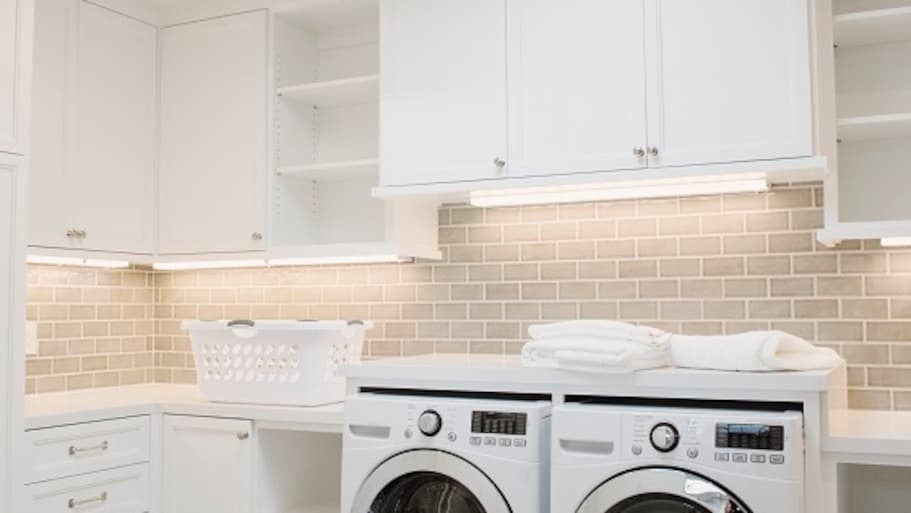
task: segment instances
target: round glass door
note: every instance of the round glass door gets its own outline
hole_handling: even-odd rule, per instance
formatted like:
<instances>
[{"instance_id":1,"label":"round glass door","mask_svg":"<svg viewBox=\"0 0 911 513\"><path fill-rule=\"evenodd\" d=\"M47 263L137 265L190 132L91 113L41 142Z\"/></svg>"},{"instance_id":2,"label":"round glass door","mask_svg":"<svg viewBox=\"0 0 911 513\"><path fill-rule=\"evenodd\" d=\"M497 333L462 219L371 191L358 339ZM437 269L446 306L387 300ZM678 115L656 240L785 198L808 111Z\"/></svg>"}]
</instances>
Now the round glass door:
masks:
<instances>
[{"instance_id":1,"label":"round glass door","mask_svg":"<svg viewBox=\"0 0 911 513\"><path fill-rule=\"evenodd\" d=\"M727 491L703 477L681 470L669 468L643 468L621 474L608 480L597 488L586 498L578 509L576 513L749 513L751 512Z\"/></svg>"},{"instance_id":2,"label":"round glass door","mask_svg":"<svg viewBox=\"0 0 911 513\"><path fill-rule=\"evenodd\" d=\"M415 450L398 454L381 463L365 480L356 494L351 513L513 513L500 491L482 471L468 461L449 453L435 450Z\"/></svg>"}]
</instances>

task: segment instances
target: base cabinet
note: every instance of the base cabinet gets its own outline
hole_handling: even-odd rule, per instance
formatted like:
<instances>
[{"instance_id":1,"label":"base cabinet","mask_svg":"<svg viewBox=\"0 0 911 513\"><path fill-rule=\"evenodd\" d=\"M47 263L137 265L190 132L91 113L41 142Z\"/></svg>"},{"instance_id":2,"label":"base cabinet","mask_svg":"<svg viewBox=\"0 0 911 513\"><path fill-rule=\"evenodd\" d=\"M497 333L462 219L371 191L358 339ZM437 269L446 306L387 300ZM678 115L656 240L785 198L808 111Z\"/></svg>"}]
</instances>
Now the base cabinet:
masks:
<instances>
[{"instance_id":1,"label":"base cabinet","mask_svg":"<svg viewBox=\"0 0 911 513\"><path fill-rule=\"evenodd\" d=\"M115 469L30 485L27 489L25 513L70 513L76 511L90 511L94 513L145 513L149 511L149 465L144 463Z\"/></svg>"},{"instance_id":2,"label":"base cabinet","mask_svg":"<svg viewBox=\"0 0 911 513\"><path fill-rule=\"evenodd\" d=\"M162 481L163 511L167 513L193 513L206 512L231 513L253 513L254 446L252 438L252 421L188 416L165 415L163 419L163 450Z\"/></svg>"}]
</instances>

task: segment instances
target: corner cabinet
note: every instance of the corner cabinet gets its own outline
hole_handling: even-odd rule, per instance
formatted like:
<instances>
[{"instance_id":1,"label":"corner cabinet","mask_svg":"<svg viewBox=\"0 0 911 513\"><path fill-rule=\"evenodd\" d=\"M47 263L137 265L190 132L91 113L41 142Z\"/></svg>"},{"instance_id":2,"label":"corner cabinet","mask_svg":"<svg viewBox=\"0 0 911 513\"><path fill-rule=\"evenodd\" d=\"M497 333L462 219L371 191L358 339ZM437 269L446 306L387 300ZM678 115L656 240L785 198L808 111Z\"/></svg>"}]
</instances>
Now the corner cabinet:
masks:
<instances>
[{"instance_id":1,"label":"corner cabinet","mask_svg":"<svg viewBox=\"0 0 911 513\"><path fill-rule=\"evenodd\" d=\"M265 9L166 27L161 30L160 154L158 219L159 223L159 253L163 255L257 252L265 250L267 138L267 84L268 14Z\"/></svg>"},{"instance_id":2,"label":"corner cabinet","mask_svg":"<svg viewBox=\"0 0 911 513\"><path fill-rule=\"evenodd\" d=\"M574 182L657 176L666 177L742 171L752 162L755 171L784 167L824 167L814 140L810 7L806 0L745 0L730 4L713 0L619 0L615 1L579 0L570 8L548 0L478 0L452 4L414 0L389 0L382 2L382 126L381 196L532 184L559 185L571 174ZM471 27L471 38L462 37L465 27Z\"/></svg>"},{"instance_id":3,"label":"corner cabinet","mask_svg":"<svg viewBox=\"0 0 911 513\"><path fill-rule=\"evenodd\" d=\"M254 473L254 447L252 422L248 420L225 419L171 415L164 415L162 482L163 511L169 513L197 513L207 511L223 513L253 513Z\"/></svg>"},{"instance_id":4,"label":"corner cabinet","mask_svg":"<svg viewBox=\"0 0 911 513\"><path fill-rule=\"evenodd\" d=\"M30 243L32 247L115 253L151 255L154 251L154 203L157 124L157 27L85 1L61 0L36 0L35 74L33 94Z\"/></svg>"},{"instance_id":5,"label":"corner cabinet","mask_svg":"<svg viewBox=\"0 0 911 513\"><path fill-rule=\"evenodd\" d=\"M31 79L31 60L22 57L31 53L31 44L32 30L31 26L32 6L31 0L0 0L0 152L19 154L25 154L27 143L27 118L29 98L29 86Z\"/></svg>"}]
</instances>

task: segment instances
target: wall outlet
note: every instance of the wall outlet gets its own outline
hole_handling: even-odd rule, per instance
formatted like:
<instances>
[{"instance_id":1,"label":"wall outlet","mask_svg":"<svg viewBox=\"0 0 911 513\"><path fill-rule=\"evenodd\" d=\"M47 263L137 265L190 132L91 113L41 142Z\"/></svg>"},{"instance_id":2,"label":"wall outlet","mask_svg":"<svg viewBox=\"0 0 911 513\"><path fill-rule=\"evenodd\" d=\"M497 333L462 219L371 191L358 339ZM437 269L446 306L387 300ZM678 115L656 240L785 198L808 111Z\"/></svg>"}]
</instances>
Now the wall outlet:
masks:
<instances>
[{"instance_id":1,"label":"wall outlet","mask_svg":"<svg viewBox=\"0 0 911 513\"><path fill-rule=\"evenodd\" d=\"M25 353L28 356L38 355L38 326L36 321L28 321L26 324L26 330Z\"/></svg>"}]
</instances>

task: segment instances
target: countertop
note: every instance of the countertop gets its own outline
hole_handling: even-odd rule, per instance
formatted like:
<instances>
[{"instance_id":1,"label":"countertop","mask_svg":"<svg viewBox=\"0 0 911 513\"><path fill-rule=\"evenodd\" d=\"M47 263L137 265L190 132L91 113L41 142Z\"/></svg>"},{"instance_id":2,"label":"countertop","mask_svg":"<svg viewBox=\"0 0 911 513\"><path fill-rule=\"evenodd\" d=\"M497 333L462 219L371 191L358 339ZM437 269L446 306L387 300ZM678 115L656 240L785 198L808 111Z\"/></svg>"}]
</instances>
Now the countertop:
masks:
<instances>
[{"instance_id":1,"label":"countertop","mask_svg":"<svg viewBox=\"0 0 911 513\"><path fill-rule=\"evenodd\" d=\"M824 442L824 451L830 453L879 456L911 456L911 412L848 410L832 410L829 416L829 433Z\"/></svg>"},{"instance_id":2,"label":"countertop","mask_svg":"<svg viewBox=\"0 0 911 513\"><path fill-rule=\"evenodd\" d=\"M314 407L295 407L214 403L206 400L195 385L143 384L126 386L27 396L25 400L25 425L27 430L99 420L145 414L162 413L248 419L263 422L312 426L315 430L340 431L343 423L343 403Z\"/></svg>"},{"instance_id":3,"label":"countertop","mask_svg":"<svg viewBox=\"0 0 911 513\"><path fill-rule=\"evenodd\" d=\"M519 356L438 354L411 357L369 360L343 366L341 372L348 377L367 382L374 380L378 382L393 381L435 383L458 386L497 385L510 388L515 392L588 388L601 388L612 391L617 386L660 389L675 389L683 387L690 389L814 392L822 392L838 385L838 371L777 372L773 373L727 372L672 368L667 368L614 374L574 372L560 369L522 366Z\"/></svg>"}]
</instances>

